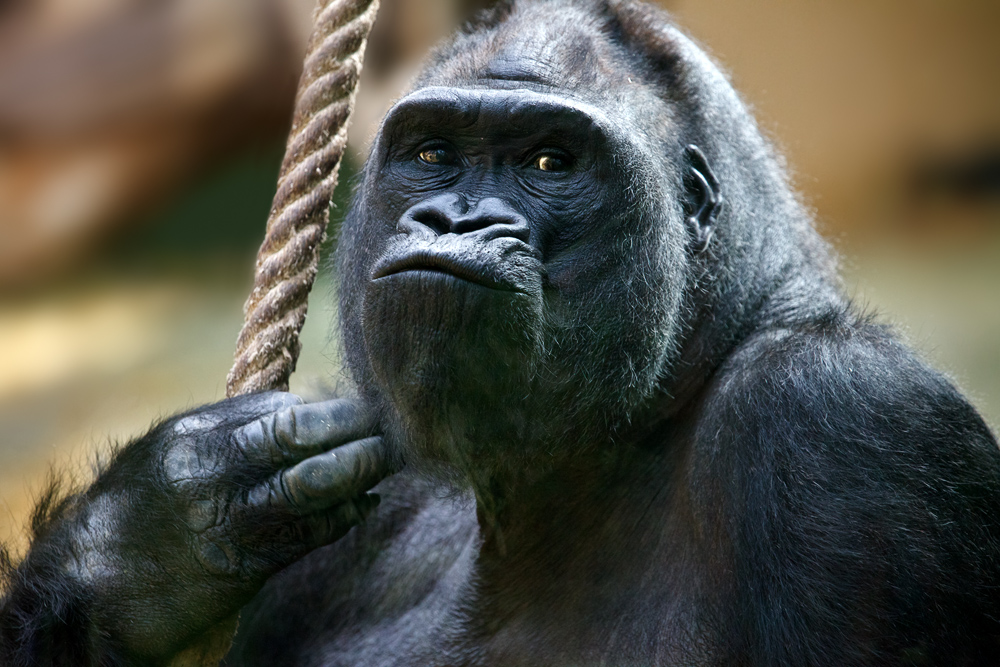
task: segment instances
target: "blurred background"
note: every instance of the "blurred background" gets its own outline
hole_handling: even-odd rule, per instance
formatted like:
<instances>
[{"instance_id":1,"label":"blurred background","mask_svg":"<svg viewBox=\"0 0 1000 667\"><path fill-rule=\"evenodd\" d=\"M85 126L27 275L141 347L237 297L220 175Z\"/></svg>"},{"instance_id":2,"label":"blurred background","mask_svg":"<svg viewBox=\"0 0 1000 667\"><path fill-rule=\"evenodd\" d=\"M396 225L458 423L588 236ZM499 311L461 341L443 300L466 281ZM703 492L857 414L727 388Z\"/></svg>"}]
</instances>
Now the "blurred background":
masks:
<instances>
[{"instance_id":1,"label":"blurred background","mask_svg":"<svg viewBox=\"0 0 1000 667\"><path fill-rule=\"evenodd\" d=\"M26 513L51 468L85 478L96 454L143 431L156 418L221 397L278 169L314 0L0 0L0 538L19 546ZM996 430L1000 415L1000 4L993 0L761 0L664 0L661 4L725 67L780 150L827 238L842 252L846 291L889 321L934 364L954 377ZM351 179L379 117L410 79L427 49L488 0L384 0L369 50L333 220L344 206ZM293 390L314 398L336 382L337 351L328 338L335 290L323 277L313 298Z\"/></svg>"}]
</instances>

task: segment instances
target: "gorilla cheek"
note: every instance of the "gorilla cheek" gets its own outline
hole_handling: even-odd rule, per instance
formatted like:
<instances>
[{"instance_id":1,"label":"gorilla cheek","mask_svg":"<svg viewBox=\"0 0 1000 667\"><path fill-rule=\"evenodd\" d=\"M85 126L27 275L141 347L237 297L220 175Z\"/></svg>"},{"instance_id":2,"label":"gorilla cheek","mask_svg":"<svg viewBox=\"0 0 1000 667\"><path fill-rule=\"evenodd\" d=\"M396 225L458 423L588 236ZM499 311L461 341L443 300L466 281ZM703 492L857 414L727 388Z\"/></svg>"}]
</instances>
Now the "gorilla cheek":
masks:
<instances>
[{"instance_id":1,"label":"gorilla cheek","mask_svg":"<svg viewBox=\"0 0 1000 667\"><path fill-rule=\"evenodd\" d=\"M464 431L502 411L507 413L528 392L541 345L541 301L527 294L488 288L440 272L413 271L372 280L365 291L362 309L363 338L376 383L411 438L422 434L436 439L459 424ZM455 439L469 434L448 433Z\"/></svg>"}]
</instances>

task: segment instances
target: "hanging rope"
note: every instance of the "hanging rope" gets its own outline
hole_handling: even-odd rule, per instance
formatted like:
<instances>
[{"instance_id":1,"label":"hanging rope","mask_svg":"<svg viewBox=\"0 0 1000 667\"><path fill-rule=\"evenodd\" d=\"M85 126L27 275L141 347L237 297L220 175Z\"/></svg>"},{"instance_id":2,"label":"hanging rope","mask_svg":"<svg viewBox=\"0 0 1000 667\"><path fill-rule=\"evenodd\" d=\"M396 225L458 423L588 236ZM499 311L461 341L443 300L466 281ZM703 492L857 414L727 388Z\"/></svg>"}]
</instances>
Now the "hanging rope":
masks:
<instances>
[{"instance_id":1,"label":"hanging rope","mask_svg":"<svg viewBox=\"0 0 1000 667\"><path fill-rule=\"evenodd\" d=\"M244 307L245 323L238 337L234 363L227 377L227 397L274 389L286 389L301 348L299 337L307 312L307 300L317 272L320 247L325 238L330 204L347 139L347 128L354 103L366 42L378 9L379 0L319 0L296 98L294 115L263 242L257 256L253 289ZM215 667L229 650L238 622L238 614L212 628L170 662L170 667Z\"/></svg>"},{"instance_id":2,"label":"hanging rope","mask_svg":"<svg viewBox=\"0 0 1000 667\"><path fill-rule=\"evenodd\" d=\"M293 121L267 225L266 236L257 256L254 287L244 307L245 323L239 335L234 363L227 378L227 397L273 389L285 390L301 349L299 337L306 315L308 294L316 277L320 247L325 237L331 199L336 184L339 165L347 143L347 127L362 66L364 48L378 8L378 0L319 0L297 95Z\"/></svg>"}]
</instances>

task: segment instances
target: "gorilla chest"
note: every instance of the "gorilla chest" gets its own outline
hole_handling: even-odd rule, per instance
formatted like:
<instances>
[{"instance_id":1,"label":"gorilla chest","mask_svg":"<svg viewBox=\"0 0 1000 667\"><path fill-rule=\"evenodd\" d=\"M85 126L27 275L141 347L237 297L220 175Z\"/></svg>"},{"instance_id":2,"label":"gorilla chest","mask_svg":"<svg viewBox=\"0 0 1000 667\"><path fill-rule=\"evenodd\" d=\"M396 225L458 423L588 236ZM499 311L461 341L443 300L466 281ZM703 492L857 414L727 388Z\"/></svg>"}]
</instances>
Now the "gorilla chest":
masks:
<instances>
[{"instance_id":1,"label":"gorilla chest","mask_svg":"<svg viewBox=\"0 0 1000 667\"><path fill-rule=\"evenodd\" d=\"M339 665L377 664L404 667L503 667L549 665L597 666L655 664L713 664L704 646L717 643L700 635L696 622L696 603L690 596L650 595L650 591L629 590L592 598L585 592L553 604L537 604L525 600L529 607L513 617L500 619L462 599L421 604L396 619L350 628L349 637L340 636L328 645L324 663Z\"/></svg>"},{"instance_id":2,"label":"gorilla chest","mask_svg":"<svg viewBox=\"0 0 1000 667\"><path fill-rule=\"evenodd\" d=\"M522 600L526 608L506 618L497 618L491 609L470 605L468 600L453 600L447 612L426 609L413 614L415 621L396 626L396 636L388 637L383 628L373 629L383 650L391 646L396 648L386 652L387 662L377 664L465 667L563 665L712 664L704 649L715 641L701 635L697 622L696 601L690 596L674 592L633 589L598 591L582 584L578 593L571 592L561 600Z\"/></svg>"},{"instance_id":3,"label":"gorilla chest","mask_svg":"<svg viewBox=\"0 0 1000 667\"><path fill-rule=\"evenodd\" d=\"M390 620L382 618L367 627L353 628L349 634L363 641L366 650L342 664L433 665L464 666L693 664L711 664L703 647L716 644L699 626L701 602L695 592L706 577L679 559L670 559L670 553L647 552L643 558L623 556L617 568L611 562L590 560L525 567L513 563L509 578L494 580L472 560L456 562L415 604ZM648 567L639 567L637 560L647 561Z\"/></svg>"},{"instance_id":4,"label":"gorilla chest","mask_svg":"<svg viewBox=\"0 0 1000 667\"><path fill-rule=\"evenodd\" d=\"M519 618L509 620L488 638L469 638L475 650L468 653L477 657L466 664L487 666L572 665L590 665L709 664L708 656L697 652L692 640L698 632L694 622L693 600L686 597L649 596L649 591L619 591L632 597L631 604L608 598L566 600L567 604L579 604L579 609L567 609L564 604L546 614L544 609L534 610Z\"/></svg>"}]
</instances>

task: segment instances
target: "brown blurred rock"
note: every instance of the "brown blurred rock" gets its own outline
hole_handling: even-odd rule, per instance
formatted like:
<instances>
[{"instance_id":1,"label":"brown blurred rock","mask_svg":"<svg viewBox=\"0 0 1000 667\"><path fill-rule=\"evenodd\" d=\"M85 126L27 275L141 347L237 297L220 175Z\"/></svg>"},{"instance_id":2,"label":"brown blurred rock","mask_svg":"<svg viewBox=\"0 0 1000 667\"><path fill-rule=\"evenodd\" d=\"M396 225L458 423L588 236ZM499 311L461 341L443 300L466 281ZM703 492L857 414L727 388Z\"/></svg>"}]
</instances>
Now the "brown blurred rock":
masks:
<instances>
[{"instance_id":1,"label":"brown blurred rock","mask_svg":"<svg viewBox=\"0 0 1000 667\"><path fill-rule=\"evenodd\" d=\"M0 285L10 286L30 282L66 266L83 256L123 220L164 195L219 156L251 140L282 135L287 122L310 20L312 0L175 0L156 2L137 0L50 0L0 13L0 211Z\"/></svg>"}]
</instances>

